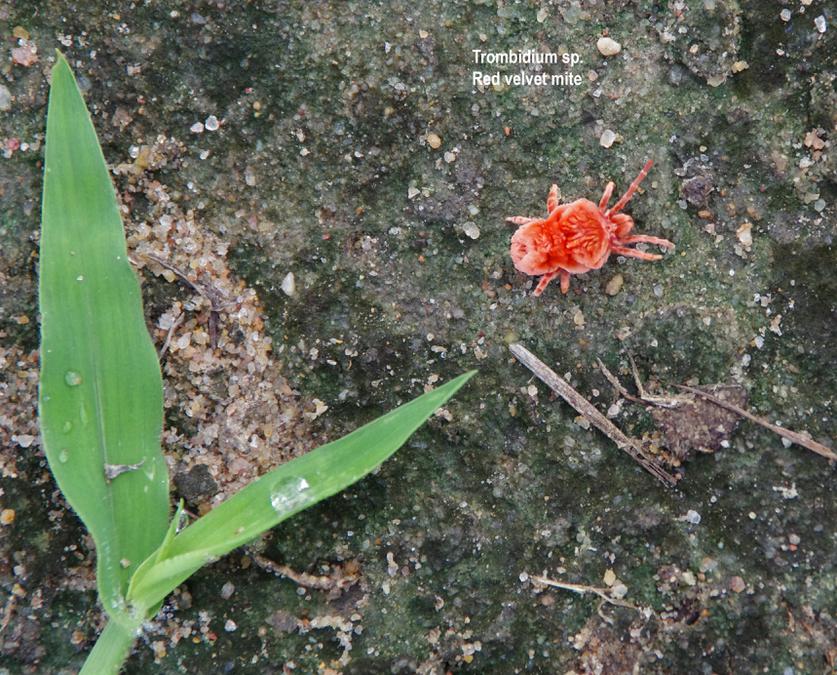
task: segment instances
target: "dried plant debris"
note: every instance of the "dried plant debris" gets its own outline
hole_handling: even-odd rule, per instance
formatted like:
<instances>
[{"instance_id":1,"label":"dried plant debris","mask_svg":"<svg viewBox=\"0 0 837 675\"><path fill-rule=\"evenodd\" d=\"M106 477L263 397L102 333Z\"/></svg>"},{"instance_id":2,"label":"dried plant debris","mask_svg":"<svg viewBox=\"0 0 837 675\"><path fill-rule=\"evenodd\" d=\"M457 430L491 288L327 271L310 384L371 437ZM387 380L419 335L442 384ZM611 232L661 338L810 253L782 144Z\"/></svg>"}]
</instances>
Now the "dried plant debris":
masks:
<instances>
[{"instance_id":1,"label":"dried plant debris","mask_svg":"<svg viewBox=\"0 0 837 675\"><path fill-rule=\"evenodd\" d=\"M628 356L638 392L638 397L630 394L615 375L597 358L599 368L618 394L625 399L648 407L655 422L662 433L669 453L668 463L676 467L683 461L690 458L692 451L712 453L728 445L728 440L741 418L747 419L781 436L785 445L797 444L833 461L837 460L837 454L830 448L814 440L808 432L796 432L776 425L749 412L743 407L747 401L747 391L739 384L719 384L694 387L682 385L675 386L686 394L659 396L648 394L644 388L633 358Z\"/></svg>"},{"instance_id":2,"label":"dried plant debris","mask_svg":"<svg viewBox=\"0 0 837 675\"><path fill-rule=\"evenodd\" d=\"M680 397L681 404L675 407L651 407L650 414L663 435L666 447L672 455L680 461L688 459L694 452L713 453L729 444L728 440L740 421L739 416L704 399ZM742 406L747 403L747 391L739 385L716 384L703 386L698 388L721 399Z\"/></svg>"},{"instance_id":3,"label":"dried plant debris","mask_svg":"<svg viewBox=\"0 0 837 675\"><path fill-rule=\"evenodd\" d=\"M508 346L513 355L536 376L576 410L580 415L612 440L618 448L624 451L647 471L669 487L676 485L677 479L664 470L656 458L648 455L642 443L626 435L600 412L586 399L563 379L521 344L514 343Z\"/></svg>"}]
</instances>

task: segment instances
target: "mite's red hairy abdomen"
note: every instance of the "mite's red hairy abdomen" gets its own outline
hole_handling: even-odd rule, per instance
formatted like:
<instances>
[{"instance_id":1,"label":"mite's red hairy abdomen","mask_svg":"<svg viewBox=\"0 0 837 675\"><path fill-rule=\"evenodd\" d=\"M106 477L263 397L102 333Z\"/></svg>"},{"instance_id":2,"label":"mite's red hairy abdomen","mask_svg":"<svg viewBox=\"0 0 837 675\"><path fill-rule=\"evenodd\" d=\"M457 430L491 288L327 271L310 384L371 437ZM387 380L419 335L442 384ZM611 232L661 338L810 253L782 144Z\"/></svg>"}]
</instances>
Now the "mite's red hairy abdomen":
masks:
<instances>
[{"instance_id":1,"label":"mite's red hairy abdomen","mask_svg":"<svg viewBox=\"0 0 837 675\"><path fill-rule=\"evenodd\" d=\"M563 235L566 258L575 267L586 268L580 271L600 268L608 258L610 247L610 235L600 209L588 199L579 199L557 210L558 219L555 225ZM562 264L561 266L571 272L575 270Z\"/></svg>"}]
</instances>

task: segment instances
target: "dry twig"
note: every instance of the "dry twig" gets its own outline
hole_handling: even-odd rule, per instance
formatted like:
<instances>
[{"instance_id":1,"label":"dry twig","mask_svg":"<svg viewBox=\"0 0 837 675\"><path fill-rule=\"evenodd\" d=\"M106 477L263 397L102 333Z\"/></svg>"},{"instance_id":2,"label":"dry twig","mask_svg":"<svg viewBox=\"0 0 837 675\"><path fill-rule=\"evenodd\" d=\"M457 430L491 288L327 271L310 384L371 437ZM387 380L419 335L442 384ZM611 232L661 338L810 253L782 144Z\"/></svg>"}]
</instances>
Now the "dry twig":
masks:
<instances>
[{"instance_id":1,"label":"dry twig","mask_svg":"<svg viewBox=\"0 0 837 675\"><path fill-rule=\"evenodd\" d=\"M328 591L336 589L342 590L357 582L359 576L350 574L337 574L333 576L321 576L297 572L288 566L274 561L262 555L248 550L249 554L259 567L278 576L286 577L298 585L307 588Z\"/></svg>"},{"instance_id":2,"label":"dry twig","mask_svg":"<svg viewBox=\"0 0 837 675\"><path fill-rule=\"evenodd\" d=\"M628 454L647 471L668 486L676 485L676 479L651 458L647 457L639 441L626 435L565 381L533 354L519 343L509 345L510 350L516 358L592 424L608 437L622 450Z\"/></svg>"},{"instance_id":3,"label":"dry twig","mask_svg":"<svg viewBox=\"0 0 837 675\"><path fill-rule=\"evenodd\" d=\"M698 396L754 422L791 442L802 446L832 461L837 460L837 455L829 448L801 434L773 424L767 420L757 416L738 406L699 389L683 385L675 385L681 389Z\"/></svg>"},{"instance_id":4,"label":"dry twig","mask_svg":"<svg viewBox=\"0 0 837 675\"><path fill-rule=\"evenodd\" d=\"M539 576L532 576L531 578L535 583L571 591L580 594L591 593L596 595L606 602L613 605L638 610L640 609L632 604L613 596L612 589L595 587L591 586L558 581Z\"/></svg>"}]
</instances>

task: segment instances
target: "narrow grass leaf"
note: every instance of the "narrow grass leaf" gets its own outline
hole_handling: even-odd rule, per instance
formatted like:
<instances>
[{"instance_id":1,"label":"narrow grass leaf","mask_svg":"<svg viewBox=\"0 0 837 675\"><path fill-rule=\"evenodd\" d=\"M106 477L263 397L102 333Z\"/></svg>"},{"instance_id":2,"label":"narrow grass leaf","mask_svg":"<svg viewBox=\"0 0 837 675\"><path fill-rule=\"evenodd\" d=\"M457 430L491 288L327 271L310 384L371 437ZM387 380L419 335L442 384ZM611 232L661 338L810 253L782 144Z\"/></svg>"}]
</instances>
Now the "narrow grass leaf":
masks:
<instances>
[{"instance_id":1,"label":"narrow grass leaf","mask_svg":"<svg viewBox=\"0 0 837 675\"><path fill-rule=\"evenodd\" d=\"M158 548L166 533L168 518L168 474L159 446L162 421L162 383L157 356L145 325L138 282L128 262L123 228L113 186L89 115L69 65L60 54L53 69L48 112L40 253L41 371L39 402L40 426L45 452L58 485L93 536L97 554L97 577L102 601L108 613L119 616L128 583L138 565Z\"/></svg>"},{"instance_id":2,"label":"narrow grass leaf","mask_svg":"<svg viewBox=\"0 0 837 675\"><path fill-rule=\"evenodd\" d=\"M179 533L167 545L163 558L155 556L140 568L132 581L128 596L129 601L142 608L152 607L203 565L216 559L298 512L342 490L366 475L394 453L426 420L474 375L471 371L432 391L424 394L338 440L329 443L283 465L257 480Z\"/></svg>"}]
</instances>

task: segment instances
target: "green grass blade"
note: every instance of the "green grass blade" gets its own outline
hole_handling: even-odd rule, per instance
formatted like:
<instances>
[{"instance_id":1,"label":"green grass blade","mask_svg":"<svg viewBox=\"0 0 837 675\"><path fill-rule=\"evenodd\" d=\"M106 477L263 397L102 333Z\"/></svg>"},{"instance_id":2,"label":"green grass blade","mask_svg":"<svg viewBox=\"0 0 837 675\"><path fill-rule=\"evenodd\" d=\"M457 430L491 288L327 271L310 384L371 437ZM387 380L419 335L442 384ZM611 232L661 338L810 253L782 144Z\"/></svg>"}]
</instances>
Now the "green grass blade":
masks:
<instances>
[{"instance_id":1,"label":"green grass blade","mask_svg":"<svg viewBox=\"0 0 837 675\"><path fill-rule=\"evenodd\" d=\"M160 448L162 417L162 382L156 354L145 325L138 282L128 262L124 234L113 186L89 115L69 65L60 54L53 69L48 112L40 253L41 370L39 412L44 449L57 483L92 535L97 549L97 576L101 600L109 613L119 616L128 583L137 566L160 545L168 526L168 474Z\"/></svg>"},{"instance_id":2,"label":"green grass blade","mask_svg":"<svg viewBox=\"0 0 837 675\"><path fill-rule=\"evenodd\" d=\"M425 420L473 376L471 371L432 391L424 394L338 440L329 443L283 465L254 482L182 531L167 545L166 555L161 558L155 555L142 565L132 581L128 596L129 601L142 608L152 607L203 565L216 559L298 512L342 490L366 475L394 453Z\"/></svg>"}]
</instances>

